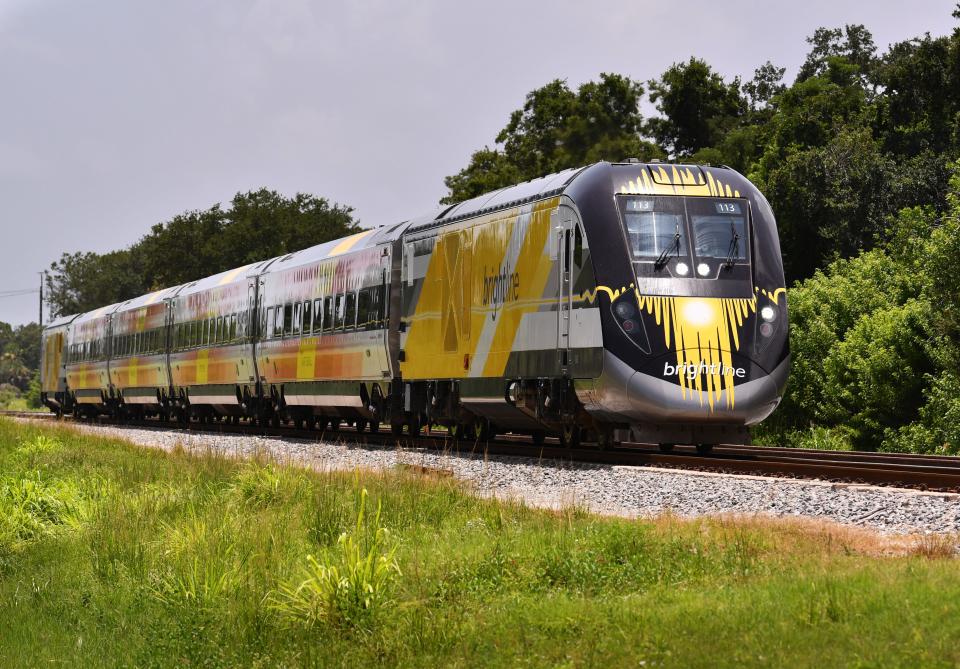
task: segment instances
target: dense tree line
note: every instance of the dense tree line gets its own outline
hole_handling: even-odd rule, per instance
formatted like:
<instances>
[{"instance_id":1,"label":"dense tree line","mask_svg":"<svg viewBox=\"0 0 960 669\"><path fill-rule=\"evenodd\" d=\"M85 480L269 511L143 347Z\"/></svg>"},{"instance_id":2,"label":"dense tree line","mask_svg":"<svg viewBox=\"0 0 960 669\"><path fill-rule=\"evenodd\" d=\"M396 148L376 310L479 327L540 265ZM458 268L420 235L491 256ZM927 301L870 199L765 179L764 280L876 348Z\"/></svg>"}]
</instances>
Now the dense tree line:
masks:
<instances>
[{"instance_id":1,"label":"dense tree line","mask_svg":"<svg viewBox=\"0 0 960 669\"><path fill-rule=\"evenodd\" d=\"M129 248L104 254L90 252L66 254L52 264L46 283L46 295L52 315L77 313L124 300L158 289L191 281L248 263L284 254L351 234L360 229L352 217L352 208L330 203L322 197L299 193L292 197L284 197L275 191L261 189L236 195L225 209L218 204L204 210L186 212L153 226L150 232Z\"/></svg>"},{"instance_id":2,"label":"dense tree line","mask_svg":"<svg viewBox=\"0 0 960 669\"><path fill-rule=\"evenodd\" d=\"M0 321L0 407L7 406L26 395L28 404L32 406L39 406L38 370L40 365L40 328L35 322L14 327L7 323Z\"/></svg>"}]
</instances>

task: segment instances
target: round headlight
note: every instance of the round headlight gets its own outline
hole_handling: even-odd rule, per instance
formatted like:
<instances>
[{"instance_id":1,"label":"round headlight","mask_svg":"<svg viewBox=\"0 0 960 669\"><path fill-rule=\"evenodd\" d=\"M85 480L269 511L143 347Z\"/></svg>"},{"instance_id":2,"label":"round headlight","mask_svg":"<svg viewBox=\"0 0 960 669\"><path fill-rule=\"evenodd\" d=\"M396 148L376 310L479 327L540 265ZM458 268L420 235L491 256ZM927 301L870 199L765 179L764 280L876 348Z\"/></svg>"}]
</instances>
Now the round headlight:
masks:
<instances>
[{"instance_id":1,"label":"round headlight","mask_svg":"<svg viewBox=\"0 0 960 669\"><path fill-rule=\"evenodd\" d=\"M773 332L773 326L770 322L766 322L760 325L759 331L761 335L765 337L771 336Z\"/></svg>"},{"instance_id":2,"label":"round headlight","mask_svg":"<svg viewBox=\"0 0 960 669\"><path fill-rule=\"evenodd\" d=\"M636 310L633 305L628 301L621 301L616 305L615 310L618 316L622 319L627 319L633 316Z\"/></svg>"},{"instance_id":3,"label":"round headlight","mask_svg":"<svg viewBox=\"0 0 960 669\"><path fill-rule=\"evenodd\" d=\"M710 266L706 263L700 263L697 267L697 271L700 276L707 276L710 272Z\"/></svg>"},{"instance_id":4,"label":"round headlight","mask_svg":"<svg viewBox=\"0 0 960 669\"><path fill-rule=\"evenodd\" d=\"M676 273L681 276L685 276L689 273L689 268L687 264L683 262L678 262L675 267Z\"/></svg>"},{"instance_id":5,"label":"round headlight","mask_svg":"<svg viewBox=\"0 0 960 669\"><path fill-rule=\"evenodd\" d=\"M636 323L632 320L625 320L622 324L624 331L628 333L633 332L636 327Z\"/></svg>"},{"instance_id":6,"label":"round headlight","mask_svg":"<svg viewBox=\"0 0 960 669\"><path fill-rule=\"evenodd\" d=\"M773 322L776 318L777 314L776 310L772 307L768 305L763 307L760 311L760 315L763 320L769 322Z\"/></svg>"}]
</instances>

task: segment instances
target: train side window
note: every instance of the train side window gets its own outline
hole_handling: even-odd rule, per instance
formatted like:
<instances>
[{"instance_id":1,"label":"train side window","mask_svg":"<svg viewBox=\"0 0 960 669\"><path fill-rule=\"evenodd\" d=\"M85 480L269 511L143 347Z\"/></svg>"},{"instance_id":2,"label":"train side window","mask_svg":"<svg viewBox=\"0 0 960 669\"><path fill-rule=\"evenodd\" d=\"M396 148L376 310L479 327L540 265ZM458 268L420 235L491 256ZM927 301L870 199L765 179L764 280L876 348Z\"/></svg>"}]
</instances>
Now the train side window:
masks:
<instances>
[{"instance_id":1,"label":"train side window","mask_svg":"<svg viewBox=\"0 0 960 669\"><path fill-rule=\"evenodd\" d=\"M356 301L357 303L356 293L350 292L345 295L345 308L344 325L345 329L353 329L356 324L357 316Z\"/></svg>"},{"instance_id":2,"label":"train side window","mask_svg":"<svg viewBox=\"0 0 960 669\"><path fill-rule=\"evenodd\" d=\"M312 316L311 301L305 301L302 305L302 331L303 335L310 335L312 331Z\"/></svg>"},{"instance_id":3,"label":"train side window","mask_svg":"<svg viewBox=\"0 0 960 669\"><path fill-rule=\"evenodd\" d=\"M293 330L293 308L292 304L288 303L283 306L284 321L283 334L286 335L290 335Z\"/></svg>"},{"instance_id":4,"label":"train side window","mask_svg":"<svg viewBox=\"0 0 960 669\"><path fill-rule=\"evenodd\" d=\"M234 343L237 339L237 314L232 314L230 317L229 340Z\"/></svg>"},{"instance_id":5,"label":"train side window","mask_svg":"<svg viewBox=\"0 0 960 669\"><path fill-rule=\"evenodd\" d=\"M579 270L583 265L583 236L579 225L575 225L575 229L574 234L575 238L574 245L574 264Z\"/></svg>"},{"instance_id":6,"label":"train side window","mask_svg":"<svg viewBox=\"0 0 960 669\"><path fill-rule=\"evenodd\" d=\"M282 337L284 325L284 316L283 305L278 304L275 308L275 318L274 337Z\"/></svg>"},{"instance_id":7,"label":"train side window","mask_svg":"<svg viewBox=\"0 0 960 669\"><path fill-rule=\"evenodd\" d=\"M292 336L299 336L301 333L301 329L303 313L302 312L302 303L298 302L293 305Z\"/></svg>"},{"instance_id":8,"label":"train side window","mask_svg":"<svg viewBox=\"0 0 960 669\"><path fill-rule=\"evenodd\" d=\"M333 300L331 296L324 297L323 328L323 332L329 332L334 328L333 305Z\"/></svg>"},{"instance_id":9,"label":"train side window","mask_svg":"<svg viewBox=\"0 0 960 669\"><path fill-rule=\"evenodd\" d=\"M335 315L335 329L340 330L343 328L345 309L345 302L343 293L336 296Z\"/></svg>"},{"instance_id":10,"label":"train side window","mask_svg":"<svg viewBox=\"0 0 960 669\"><path fill-rule=\"evenodd\" d=\"M385 285L380 285L373 288L374 296L375 319L377 328L382 328L386 326L386 306Z\"/></svg>"},{"instance_id":11,"label":"train side window","mask_svg":"<svg viewBox=\"0 0 960 669\"><path fill-rule=\"evenodd\" d=\"M266 317L265 338L272 338L273 336L275 324L274 317L274 307L269 307L266 312Z\"/></svg>"},{"instance_id":12,"label":"train side window","mask_svg":"<svg viewBox=\"0 0 960 669\"><path fill-rule=\"evenodd\" d=\"M322 305L323 301L320 297L313 301L313 332L318 334L321 330L322 316Z\"/></svg>"},{"instance_id":13,"label":"train side window","mask_svg":"<svg viewBox=\"0 0 960 669\"><path fill-rule=\"evenodd\" d=\"M371 289L363 289L358 292L357 314L358 312L357 325L358 329L369 329L372 320L371 303Z\"/></svg>"},{"instance_id":14,"label":"train side window","mask_svg":"<svg viewBox=\"0 0 960 669\"><path fill-rule=\"evenodd\" d=\"M215 331L215 335L214 339L216 343L221 343L225 341L225 333L224 322L223 317L218 316L216 320Z\"/></svg>"}]
</instances>

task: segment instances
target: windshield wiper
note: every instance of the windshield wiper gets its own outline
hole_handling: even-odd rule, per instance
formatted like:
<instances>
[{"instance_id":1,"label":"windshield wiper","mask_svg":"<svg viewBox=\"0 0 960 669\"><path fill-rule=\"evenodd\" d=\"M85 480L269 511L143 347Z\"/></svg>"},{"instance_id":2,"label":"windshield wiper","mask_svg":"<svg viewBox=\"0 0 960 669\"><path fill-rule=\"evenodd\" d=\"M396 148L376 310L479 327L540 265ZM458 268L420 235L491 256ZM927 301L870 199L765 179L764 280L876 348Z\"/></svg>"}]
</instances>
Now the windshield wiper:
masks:
<instances>
[{"instance_id":1,"label":"windshield wiper","mask_svg":"<svg viewBox=\"0 0 960 669\"><path fill-rule=\"evenodd\" d=\"M654 270L661 270L667 263L672 252L675 248L676 255L679 259L680 251L680 246L681 236L679 230L675 233L674 242L670 247L666 247L660 254L654 264Z\"/></svg>"},{"instance_id":2,"label":"windshield wiper","mask_svg":"<svg viewBox=\"0 0 960 669\"><path fill-rule=\"evenodd\" d=\"M730 269L734 266L735 262L739 257L739 234L736 230L735 226L731 224L731 233L732 235L728 249L728 253L724 263L725 268Z\"/></svg>"}]
</instances>

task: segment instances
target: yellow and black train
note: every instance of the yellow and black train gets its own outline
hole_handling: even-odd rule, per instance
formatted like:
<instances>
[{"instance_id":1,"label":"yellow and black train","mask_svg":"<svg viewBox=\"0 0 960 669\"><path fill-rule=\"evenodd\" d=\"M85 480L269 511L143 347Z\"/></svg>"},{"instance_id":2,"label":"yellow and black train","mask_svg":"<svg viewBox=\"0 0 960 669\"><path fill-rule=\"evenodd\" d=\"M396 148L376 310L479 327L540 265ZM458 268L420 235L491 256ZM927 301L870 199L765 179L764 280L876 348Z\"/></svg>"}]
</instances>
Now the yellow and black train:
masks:
<instances>
[{"instance_id":1,"label":"yellow and black train","mask_svg":"<svg viewBox=\"0 0 960 669\"><path fill-rule=\"evenodd\" d=\"M389 225L52 322L43 332L42 382L44 403L57 412L210 420L292 421L304 427L352 422L359 430L385 427L416 434L424 424L441 424L462 435L485 440L502 431L557 436L570 445L585 438L605 444L626 439L665 444L746 442L748 426L768 416L779 403L788 373L787 309L781 256L774 215L762 194L743 176L728 168L663 163L603 162L499 190L410 221Z\"/></svg>"}]
</instances>

